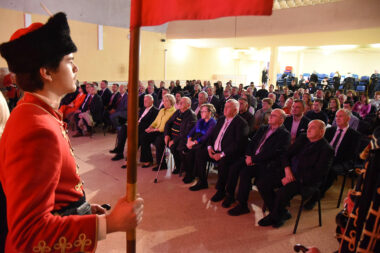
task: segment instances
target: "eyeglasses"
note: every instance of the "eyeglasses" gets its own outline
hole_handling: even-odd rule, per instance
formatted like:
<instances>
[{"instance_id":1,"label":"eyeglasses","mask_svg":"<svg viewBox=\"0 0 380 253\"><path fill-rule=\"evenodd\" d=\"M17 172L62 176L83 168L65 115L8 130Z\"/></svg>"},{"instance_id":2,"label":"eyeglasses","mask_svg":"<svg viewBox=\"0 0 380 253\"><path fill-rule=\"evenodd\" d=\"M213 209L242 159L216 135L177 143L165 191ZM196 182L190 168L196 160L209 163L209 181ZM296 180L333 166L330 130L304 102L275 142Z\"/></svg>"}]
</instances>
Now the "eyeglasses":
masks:
<instances>
[{"instance_id":1,"label":"eyeglasses","mask_svg":"<svg viewBox=\"0 0 380 253\"><path fill-rule=\"evenodd\" d=\"M204 110L199 111L202 113L210 112L206 110L207 111Z\"/></svg>"}]
</instances>

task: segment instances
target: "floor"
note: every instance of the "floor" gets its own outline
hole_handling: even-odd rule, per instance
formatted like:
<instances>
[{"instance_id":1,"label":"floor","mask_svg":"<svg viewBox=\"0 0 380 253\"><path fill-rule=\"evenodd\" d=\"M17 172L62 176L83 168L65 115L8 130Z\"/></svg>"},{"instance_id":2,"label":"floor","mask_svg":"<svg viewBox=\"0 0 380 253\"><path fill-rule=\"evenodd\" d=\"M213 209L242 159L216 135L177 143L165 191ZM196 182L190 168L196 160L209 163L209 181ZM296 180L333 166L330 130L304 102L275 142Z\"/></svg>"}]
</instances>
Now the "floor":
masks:
<instances>
[{"instance_id":1,"label":"floor","mask_svg":"<svg viewBox=\"0 0 380 253\"><path fill-rule=\"evenodd\" d=\"M335 216L339 210L336 207L340 182L336 182L333 189L328 192L322 202L322 227L318 227L318 215L317 208L311 211L303 211L296 236L292 234L295 218L300 201L298 196L291 201L290 211L293 217L285 223L283 227L276 229L269 227L261 227L256 223L264 216L261 209L262 201L257 191L252 191L250 197L251 213L236 217L232 217L226 214L227 209L223 208L220 203L213 203L208 201L215 192L214 188L217 176L214 172L209 174L209 189L193 192L188 191L189 185L185 185L178 175L171 175L166 171L162 171L157 184L153 183L156 173L149 168L142 168L138 166L138 191L145 201L144 218L137 230L136 248L138 252L274 252L293 252L293 246L298 243L310 246L318 246L321 252L332 252L338 249L338 244L335 238ZM121 169L122 161L111 161L112 155L108 151L114 147L116 135L97 133L91 138L87 137L71 138L74 149L88 199L91 203L109 203L114 206L118 198L125 195L126 170ZM99 242L97 252L126 252L126 233L114 233L107 235L107 239Z\"/></svg>"}]
</instances>

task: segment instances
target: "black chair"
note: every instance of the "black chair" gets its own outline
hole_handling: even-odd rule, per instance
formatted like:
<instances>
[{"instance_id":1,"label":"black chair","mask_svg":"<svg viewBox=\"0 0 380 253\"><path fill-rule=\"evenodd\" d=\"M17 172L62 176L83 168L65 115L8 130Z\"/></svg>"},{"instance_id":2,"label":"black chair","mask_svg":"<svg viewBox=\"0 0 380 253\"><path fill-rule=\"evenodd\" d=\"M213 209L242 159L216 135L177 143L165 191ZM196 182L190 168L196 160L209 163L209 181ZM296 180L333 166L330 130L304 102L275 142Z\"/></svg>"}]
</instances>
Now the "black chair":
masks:
<instances>
[{"instance_id":1,"label":"black chair","mask_svg":"<svg viewBox=\"0 0 380 253\"><path fill-rule=\"evenodd\" d=\"M299 208L295 224L293 231L293 234L296 234L297 229L300 218L304 205L305 202L313 196L313 194L305 196L302 195L301 203ZM322 226L321 206L320 199L320 193L319 189L316 189L316 192L318 196L318 210L319 222L319 226Z\"/></svg>"}]
</instances>

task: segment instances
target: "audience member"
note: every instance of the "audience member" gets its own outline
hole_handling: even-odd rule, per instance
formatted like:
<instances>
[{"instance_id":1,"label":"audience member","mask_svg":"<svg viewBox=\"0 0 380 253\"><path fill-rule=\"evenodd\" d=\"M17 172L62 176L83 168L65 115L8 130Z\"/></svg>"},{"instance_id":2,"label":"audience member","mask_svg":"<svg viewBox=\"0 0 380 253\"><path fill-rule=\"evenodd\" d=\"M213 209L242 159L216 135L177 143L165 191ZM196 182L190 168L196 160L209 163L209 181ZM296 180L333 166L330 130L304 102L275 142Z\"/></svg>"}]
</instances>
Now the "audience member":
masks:
<instances>
[{"instance_id":1,"label":"audience member","mask_svg":"<svg viewBox=\"0 0 380 253\"><path fill-rule=\"evenodd\" d=\"M8 120L10 113L9 108L5 99L2 93L0 91L0 140L2 135L2 134L5 127L6 121Z\"/></svg>"},{"instance_id":2,"label":"audience member","mask_svg":"<svg viewBox=\"0 0 380 253\"><path fill-rule=\"evenodd\" d=\"M204 91L200 91L198 95L198 99L192 103L191 109L193 110L198 120L199 119L201 118L200 110L201 106L205 103L207 103L208 99L208 94Z\"/></svg>"},{"instance_id":3,"label":"audience member","mask_svg":"<svg viewBox=\"0 0 380 253\"><path fill-rule=\"evenodd\" d=\"M328 121L328 119L327 114L322 111L323 104L323 100L316 98L318 99L315 99L312 106L312 110L308 111L305 115L308 119L313 120L318 119L322 121L327 125Z\"/></svg>"},{"instance_id":4,"label":"audience member","mask_svg":"<svg viewBox=\"0 0 380 253\"><path fill-rule=\"evenodd\" d=\"M269 116L272 110L273 101L269 98L264 98L262 101L262 108L256 111L255 115L254 126L254 131L255 131L261 127L261 125L263 125L267 124Z\"/></svg>"},{"instance_id":5,"label":"audience member","mask_svg":"<svg viewBox=\"0 0 380 253\"><path fill-rule=\"evenodd\" d=\"M293 104L293 99L294 98L290 97L285 101L285 104L283 108L282 107L283 111L287 114L285 115L290 115L292 106Z\"/></svg>"},{"instance_id":6,"label":"audience member","mask_svg":"<svg viewBox=\"0 0 380 253\"><path fill-rule=\"evenodd\" d=\"M263 178L267 179L270 177L279 177L279 169L281 165L281 157L286 150L290 143L290 135L283 125L286 116L282 109L274 109L271 113L268 124L261 127L257 132L250 143L249 143L245 152L245 157L242 157L232 165L230 175L227 184L227 196L222 204L223 207L228 208L234 201L235 190L239 177L240 179L239 188L237 196L238 204L227 212L233 216L235 216L250 212L247 204L252 185L251 181L253 177L256 177L256 185L262 187L266 186L272 182L266 182L266 184L259 184Z\"/></svg>"},{"instance_id":7,"label":"audience member","mask_svg":"<svg viewBox=\"0 0 380 253\"><path fill-rule=\"evenodd\" d=\"M145 163L152 163L153 159L150 145L153 143L156 148L156 156L157 166L153 168L153 171L157 171L160 162L165 149L164 136L164 129L166 123L176 110L174 107L175 99L173 95L168 94L163 97L164 103L164 108L160 110L157 116L151 125L147 129L146 127L144 137L141 141L141 149L140 162ZM164 158L161 165L161 169L167 169L166 162Z\"/></svg>"},{"instance_id":8,"label":"audience member","mask_svg":"<svg viewBox=\"0 0 380 253\"><path fill-rule=\"evenodd\" d=\"M254 129L254 121L255 119L253 114L248 111L249 107L247 99L243 98L239 98L238 103L239 101L239 115L246 120L249 129L248 136L249 138L253 137Z\"/></svg>"},{"instance_id":9,"label":"audience member","mask_svg":"<svg viewBox=\"0 0 380 253\"><path fill-rule=\"evenodd\" d=\"M345 172L349 169L351 169L354 163L354 160L358 154L358 149L360 138L360 134L349 126L350 114L349 110L341 109L336 112L336 121L337 127L331 127L326 130L325 138L330 144L334 150L334 154L333 165L329 170L326 178L320 189L320 196L323 197L325 193L331 186L339 173ZM312 209L317 201L317 196L316 195L305 204L305 209Z\"/></svg>"},{"instance_id":10,"label":"audience member","mask_svg":"<svg viewBox=\"0 0 380 253\"><path fill-rule=\"evenodd\" d=\"M305 104L303 100L294 100L291 111L291 115L289 116L285 119L284 124L285 128L290 132L291 136L291 143L294 143L296 138L302 133L304 133L307 131L307 127L310 120L306 117L304 116Z\"/></svg>"},{"instance_id":11,"label":"audience member","mask_svg":"<svg viewBox=\"0 0 380 253\"><path fill-rule=\"evenodd\" d=\"M304 196L309 196L318 189L328 171L333 159L333 149L323 137L325 132L325 124L319 120L314 120L309 123L307 133L300 136L289 148L283 158L282 167L283 171L276 177L268 177L259 185L263 185L259 191L270 213L258 222L260 226L272 226L276 228L281 227L287 219L291 217L290 213L286 210L287 203L297 194ZM275 193L273 189L280 187Z\"/></svg>"},{"instance_id":12,"label":"audience member","mask_svg":"<svg viewBox=\"0 0 380 253\"><path fill-rule=\"evenodd\" d=\"M74 114L74 112L76 112L83 103L86 96L83 91L83 87L78 87L78 94L74 100L69 104L67 105L62 105L59 109L59 110L62 114L63 118L66 122L72 122L73 120L72 118Z\"/></svg>"},{"instance_id":13,"label":"audience member","mask_svg":"<svg viewBox=\"0 0 380 253\"><path fill-rule=\"evenodd\" d=\"M222 200L225 196L225 188L228 178L231 164L237 160L245 150L248 134L248 126L246 121L238 115L239 109L239 102L233 99L231 99L226 102L224 110L224 116L219 119L212 133L208 142L208 147L207 147L209 156L213 161L217 162L218 170L218 178L216 186L217 191L210 201L217 202Z\"/></svg>"},{"instance_id":14,"label":"audience member","mask_svg":"<svg viewBox=\"0 0 380 253\"><path fill-rule=\"evenodd\" d=\"M356 113L354 112L352 112L353 103L350 99L349 101L345 101L343 105L343 109L344 109L350 112L350 114L349 127L355 130L357 130L359 126L359 123L360 121L358 117L360 116ZM335 118L331 126L335 127L337 126L336 121L336 119Z\"/></svg>"},{"instance_id":15,"label":"audience member","mask_svg":"<svg viewBox=\"0 0 380 253\"><path fill-rule=\"evenodd\" d=\"M206 166L208 158L207 146L207 142L216 124L216 120L212 117L216 110L212 104L206 103L201 106L201 119L198 120L196 124L189 133L187 137L187 141L186 145L187 149L185 153L184 152L185 157L184 161L185 161L184 167L187 175L193 175L194 177L198 177L197 183L188 189L192 191L196 191L208 188L208 185L206 171Z\"/></svg>"},{"instance_id":16,"label":"audience member","mask_svg":"<svg viewBox=\"0 0 380 253\"><path fill-rule=\"evenodd\" d=\"M367 95L363 94L361 94L360 97L360 101L356 102L353 108L352 109L353 112L355 112L359 113L360 118L363 119L370 113L371 109L371 104L369 103L369 99Z\"/></svg>"},{"instance_id":17,"label":"audience member","mask_svg":"<svg viewBox=\"0 0 380 253\"><path fill-rule=\"evenodd\" d=\"M165 137L164 138L165 146L169 147L173 155L176 169L173 172L173 174L178 174L182 169L181 164L183 160L183 152L186 148L187 136L190 131L194 126L197 120L195 113L191 109L191 100L187 97L183 97L180 102L179 110L174 113L165 124L164 133ZM186 175L183 180L185 183L189 183L194 180L194 175L185 173ZM199 96L204 95L200 93ZM204 91L201 92L205 93Z\"/></svg>"},{"instance_id":18,"label":"audience member","mask_svg":"<svg viewBox=\"0 0 380 253\"><path fill-rule=\"evenodd\" d=\"M125 85L120 85L119 88L120 96L117 102L116 103L116 108L113 110L109 111L110 115L110 121L111 121L114 128L115 129L116 129L123 124L127 119L127 110L128 100L128 96ZM120 122L123 121L125 121L124 122Z\"/></svg>"},{"instance_id":19,"label":"audience member","mask_svg":"<svg viewBox=\"0 0 380 253\"><path fill-rule=\"evenodd\" d=\"M340 109L340 103L338 99L334 97L331 97L329 101L329 106L326 111L326 113L328 117L328 124L331 125L334 120L336 112Z\"/></svg>"},{"instance_id":20,"label":"audience member","mask_svg":"<svg viewBox=\"0 0 380 253\"><path fill-rule=\"evenodd\" d=\"M112 95L112 94L108 87L108 81L106 80L102 80L100 84L101 89L97 92L100 97L101 97L104 107L107 107L109 103L110 99Z\"/></svg>"}]
</instances>

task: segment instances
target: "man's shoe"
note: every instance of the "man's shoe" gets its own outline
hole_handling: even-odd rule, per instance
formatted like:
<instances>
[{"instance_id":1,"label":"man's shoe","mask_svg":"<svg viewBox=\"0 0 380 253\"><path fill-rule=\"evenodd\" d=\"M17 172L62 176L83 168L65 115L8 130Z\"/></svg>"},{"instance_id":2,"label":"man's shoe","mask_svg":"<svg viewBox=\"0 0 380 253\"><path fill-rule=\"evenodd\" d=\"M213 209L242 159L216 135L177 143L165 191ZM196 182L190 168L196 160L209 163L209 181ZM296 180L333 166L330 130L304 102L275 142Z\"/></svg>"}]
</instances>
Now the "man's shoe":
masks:
<instances>
[{"instance_id":1,"label":"man's shoe","mask_svg":"<svg viewBox=\"0 0 380 253\"><path fill-rule=\"evenodd\" d=\"M212 202L218 202L224 199L225 195L225 192L221 191L218 190L213 196L211 199Z\"/></svg>"},{"instance_id":2,"label":"man's shoe","mask_svg":"<svg viewBox=\"0 0 380 253\"><path fill-rule=\"evenodd\" d=\"M198 191L203 189L207 189L208 188L208 184L206 183L199 183L199 182L193 186L192 186L188 189L191 191Z\"/></svg>"},{"instance_id":3,"label":"man's shoe","mask_svg":"<svg viewBox=\"0 0 380 253\"><path fill-rule=\"evenodd\" d=\"M267 216L263 218L260 220L259 220L258 224L261 226L270 226L274 224L274 222L270 216L271 215L267 215Z\"/></svg>"},{"instance_id":4,"label":"man's shoe","mask_svg":"<svg viewBox=\"0 0 380 253\"><path fill-rule=\"evenodd\" d=\"M79 137L83 136L83 134L79 132L77 132L77 133L72 136L75 137Z\"/></svg>"},{"instance_id":5,"label":"man's shoe","mask_svg":"<svg viewBox=\"0 0 380 253\"><path fill-rule=\"evenodd\" d=\"M122 169L126 169L127 167L127 165L122 165L121 167Z\"/></svg>"},{"instance_id":6,"label":"man's shoe","mask_svg":"<svg viewBox=\"0 0 380 253\"><path fill-rule=\"evenodd\" d=\"M185 176L182 181L186 184L188 184L194 181L194 178L193 177L189 177Z\"/></svg>"},{"instance_id":7,"label":"man's shoe","mask_svg":"<svg viewBox=\"0 0 380 253\"><path fill-rule=\"evenodd\" d=\"M288 220L292 218L292 216L289 211L286 210L282 215L281 217L284 221Z\"/></svg>"},{"instance_id":8,"label":"man's shoe","mask_svg":"<svg viewBox=\"0 0 380 253\"><path fill-rule=\"evenodd\" d=\"M111 153L117 153L117 149L115 148L109 151Z\"/></svg>"},{"instance_id":9,"label":"man's shoe","mask_svg":"<svg viewBox=\"0 0 380 253\"><path fill-rule=\"evenodd\" d=\"M117 154L112 158L111 159L112 161L116 161L120 160L124 158L123 154Z\"/></svg>"},{"instance_id":10,"label":"man's shoe","mask_svg":"<svg viewBox=\"0 0 380 253\"><path fill-rule=\"evenodd\" d=\"M142 168L147 168L153 165L151 164L153 163L146 163L148 164L144 164L143 163Z\"/></svg>"},{"instance_id":11,"label":"man's shoe","mask_svg":"<svg viewBox=\"0 0 380 253\"><path fill-rule=\"evenodd\" d=\"M250 212L248 207L240 205L239 203L238 205L237 205L233 208L229 210L228 209L228 214L231 216L239 216Z\"/></svg>"},{"instance_id":12,"label":"man's shoe","mask_svg":"<svg viewBox=\"0 0 380 253\"><path fill-rule=\"evenodd\" d=\"M227 195L227 196L222 203L222 207L227 208L229 208L235 201L234 197Z\"/></svg>"},{"instance_id":13,"label":"man's shoe","mask_svg":"<svg viewBox=\"0 0 380 253\"><path fill-rule=\"evenodd\" d=\"M180 170L176 168L172 173L173 174L179 174Z\"/></svg>"},{"instance_id":14,"label":"man's shoe","mask_svg":"<svg viewBox=\"0 0 380 253\"><path fill-rule=\"evenodd\" d=\"M278 228L282 226L283 226L283 225L285 221L284 219L281 219L277 221L274 221L272 227L274 228Z\"/></svg>"}]
</instances>

